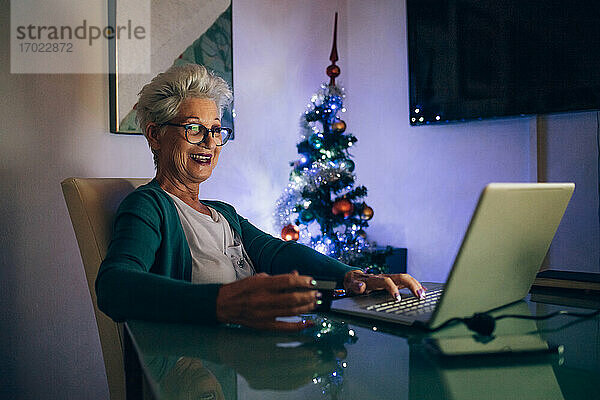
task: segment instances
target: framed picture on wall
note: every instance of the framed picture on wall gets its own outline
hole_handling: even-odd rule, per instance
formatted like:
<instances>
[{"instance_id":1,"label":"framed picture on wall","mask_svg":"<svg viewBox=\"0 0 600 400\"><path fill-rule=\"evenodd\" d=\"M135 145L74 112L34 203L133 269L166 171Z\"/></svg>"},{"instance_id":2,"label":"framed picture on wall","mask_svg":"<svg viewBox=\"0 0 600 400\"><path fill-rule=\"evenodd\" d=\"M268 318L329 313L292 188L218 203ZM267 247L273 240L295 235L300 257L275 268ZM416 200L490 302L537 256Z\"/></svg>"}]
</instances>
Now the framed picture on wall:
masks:
<instances>
[{"instance_id":1,"label":"framed picture on wall","mask_svg":"<svg viewBox=\"0 0 600 400\"><path fill-rule=\"evenodd\" d=\"M135 109L139 92L143 86L159 73L163 72L173 65L188 63L202 64L227 81L233 90L232 47L232 0L180 0L176 2L153 0L137 0L149 2L150 36L150 67L148 73L119 73L119 65L128 65L128 71L132 70L131 65L137 62L135 51L125 50L118 40L110 40L109 45L109 55L110 69L109 80L110 132L120 134L143 134L135 119ZM122 20L125 13L132 13L131 6L127 0L109 0L109 20L112 26L118 26L117 22ZM233 127L232 105L229 109L225 110L222 117L223 126ZM146 65L138 71L148 71Z\"/></svg>"}]
</instances>

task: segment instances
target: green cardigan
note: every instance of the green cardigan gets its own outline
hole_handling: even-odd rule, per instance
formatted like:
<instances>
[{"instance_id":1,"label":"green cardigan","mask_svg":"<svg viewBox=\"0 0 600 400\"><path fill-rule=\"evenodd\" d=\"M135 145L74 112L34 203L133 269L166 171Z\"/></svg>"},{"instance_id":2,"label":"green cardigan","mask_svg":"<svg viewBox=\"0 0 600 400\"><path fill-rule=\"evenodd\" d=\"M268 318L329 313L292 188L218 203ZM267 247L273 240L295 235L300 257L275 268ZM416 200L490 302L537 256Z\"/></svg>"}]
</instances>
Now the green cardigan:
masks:
<instances>
[{"instance_id":1,"label":"green cardigan","mask_svg":"<svg viewBox=\"0 0 600 400\"><path fill-rule=\"evenodd\" d=\"M169 195L154 180L137 189L125 198L119 207L114 224L113 234L106 257L100 267L95 284L98 307L116 322L132 319L171 322L216 322L216 300L221 284L191 284L192 260L189 247L175 205ZM272 274L279 274L297 270L302 274L321 279L336 280L340 285L347 271L355 269L298 243L282 241L260 230L238 214L232 206L220 201L201 200L203 204L212 207L224 216L232 228L240 234L243 244L257 271Z\"/></svg>"}]
</instances>

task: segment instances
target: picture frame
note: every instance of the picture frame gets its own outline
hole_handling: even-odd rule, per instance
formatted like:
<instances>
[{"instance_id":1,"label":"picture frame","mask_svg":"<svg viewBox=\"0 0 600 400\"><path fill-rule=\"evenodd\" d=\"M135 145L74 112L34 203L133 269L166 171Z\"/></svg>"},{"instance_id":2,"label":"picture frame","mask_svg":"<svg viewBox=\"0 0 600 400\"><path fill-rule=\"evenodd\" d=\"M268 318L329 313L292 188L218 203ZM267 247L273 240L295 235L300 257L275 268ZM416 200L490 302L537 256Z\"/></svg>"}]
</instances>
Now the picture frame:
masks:
<instances>
[{"instance_id":1,"label":"picture frame","mask_svg":"<svg viewBox=\"0 0 600 400\"><path fill-rule=\"evenodd\" d=\"M139 92L143 86L159 73L163 72L173 65L195 63L203 65L225 80L233 91L232 14L232 0L181 0L177 2L166 2L158 0L140 0L149 2L150 25L148 30L151 34L150 49L150 66L141 64L137 70L145 72L125 73L119 71L119 65L128 65L128 71L132 70L131 64L136 62L134 51L129 48L125 52L118 39L109 41L109 100L110 132L117 134L141 135L142 131L135 120L135 109ZM125 13L136 13L126 8L132 6L125 0L108 0L109 26L117 26ZM222 125L233 128L233 103L227 109L223 110Z\"/></svg>"}]
</instances>

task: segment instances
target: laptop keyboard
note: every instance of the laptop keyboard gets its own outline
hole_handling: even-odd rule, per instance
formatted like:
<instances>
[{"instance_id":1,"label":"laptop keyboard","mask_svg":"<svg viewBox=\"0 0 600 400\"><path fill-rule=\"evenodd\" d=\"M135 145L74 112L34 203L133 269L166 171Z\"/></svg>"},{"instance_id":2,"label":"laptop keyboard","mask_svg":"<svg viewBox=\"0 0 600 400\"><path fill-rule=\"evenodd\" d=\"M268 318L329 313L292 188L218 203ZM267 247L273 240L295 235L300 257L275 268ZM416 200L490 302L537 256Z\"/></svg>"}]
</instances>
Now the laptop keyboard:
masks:
<instances>
[{"instance_id":1,"label":"laptop keyboard","mask_svg":"<svg viewBox=\"0 0 600 400\"><path fill-rule=\"evenodd\" d=\"M409 316L415 316L419 314L432 312L435 308L437 302L441 296L443 289L438 289L436 290L428 291L426 299L420 301L417 297L412 297L408 299L403 299L400 303L396 300L387 301L365 307L366 310L388 313L408 315Z\"/></svg>"}]
</instances>

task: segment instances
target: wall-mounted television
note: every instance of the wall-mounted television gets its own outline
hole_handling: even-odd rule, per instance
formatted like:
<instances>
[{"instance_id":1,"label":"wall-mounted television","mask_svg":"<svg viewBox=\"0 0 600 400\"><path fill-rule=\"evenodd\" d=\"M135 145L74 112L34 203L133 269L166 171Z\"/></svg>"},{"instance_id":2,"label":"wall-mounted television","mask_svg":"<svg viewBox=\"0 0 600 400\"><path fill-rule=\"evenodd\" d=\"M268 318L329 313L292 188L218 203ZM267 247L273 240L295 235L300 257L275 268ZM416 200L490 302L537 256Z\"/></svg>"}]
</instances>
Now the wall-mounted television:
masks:
<instances>
[{"instance_id":1,"label":"wall-mounted television","mask_svg":"<svg viewBox=\"0 0 600 400\"><path fill-rule=\"evenodd\" d=\"M407 0L407 16L410 124L417 125L511 116L600 109L600 0Z\"/></svg>"}]
</instances>

